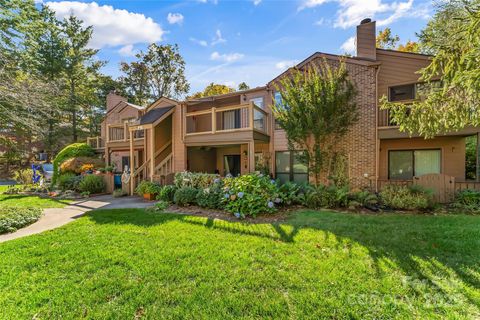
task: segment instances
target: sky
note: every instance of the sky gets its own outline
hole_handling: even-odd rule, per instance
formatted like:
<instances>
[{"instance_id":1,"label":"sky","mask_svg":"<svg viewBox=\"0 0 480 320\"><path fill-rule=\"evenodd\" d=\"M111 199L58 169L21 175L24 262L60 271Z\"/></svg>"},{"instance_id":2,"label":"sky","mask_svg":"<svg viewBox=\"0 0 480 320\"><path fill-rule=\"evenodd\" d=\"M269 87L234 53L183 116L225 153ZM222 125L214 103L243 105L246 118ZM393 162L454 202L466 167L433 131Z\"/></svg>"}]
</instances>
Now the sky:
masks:
<instances>
[{"instance_id":1,"label":"sky","mask_svg":"<svg viewBox=\"0 0 480 320\"><path fill-rule=\"evenodd\" d=\"M289 67L318 51L332 54L355 53L355 30L360 21L367 17L377 21L377 31L389 26L393 33L399 35L402 42L417 39L416 34L424 27L434 11L432 2L424 0L267 0L198 0L176 1L155 0L77 1L56 1L36 0L37 3L44 3L54 10L60 19L72 13L84 21L85 25L92 25L94 29L90 46L99 49L98 58L108 62L102 71L116 78L120 76L119 63L133 61L135 53L145 50L149 43L177 44L186 63L186 75L191 87L191 92L199 91L212 82L237 87L239 83L245 82L251 87L262 86Z\"/></svg>"}]
</instances>

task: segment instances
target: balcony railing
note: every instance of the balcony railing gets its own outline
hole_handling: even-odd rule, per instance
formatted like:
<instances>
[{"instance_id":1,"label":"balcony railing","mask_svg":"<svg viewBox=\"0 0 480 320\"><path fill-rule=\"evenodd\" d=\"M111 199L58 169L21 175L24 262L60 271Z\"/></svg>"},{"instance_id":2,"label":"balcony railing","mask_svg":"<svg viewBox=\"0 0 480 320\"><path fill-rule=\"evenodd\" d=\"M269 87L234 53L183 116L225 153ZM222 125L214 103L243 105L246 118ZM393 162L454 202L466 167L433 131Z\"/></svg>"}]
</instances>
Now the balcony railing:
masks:
<instances>
[{"instance_id":1,"label":"balcony railing","mask_svg":"<svg viewBox=\"0 0 480 320\"><path fill-rule=\"evenodd\" d=\"M87 144L94 149L100 149L105 147L103 138L99 136L95 137L88 137L87 140Z\"/></svg>"},{"instance_id":2,"label":"balcony railing","mask_svg":"<svg viewBox=\"0 0 480 320\"><path fill-rule=\"evenodd\" d=\"M185 118L185 135L208 134L222 133L235 131L252 130L258 131L265 134L268 134L268 114L262 109L252 103L237 106L217 108L214 107L208 110L186 113Z\"/></svg>"},{"instance_id":3,"label":"balcony railing","mask_svg":"<svg viewBox=\"0 0 480 320\"><path fill-rule=\"evenodd\" d=\"M107 142L114 142L129 141L130 137L128 129L128 125L130 124L131 126L131 122L127 122L129 123L119 124L112 124L108 126L107 133ZM141 130L136 130L133 132L134 138L134 140L144 139L145 133L143 129Z\"/></svg>"}]
</instances>

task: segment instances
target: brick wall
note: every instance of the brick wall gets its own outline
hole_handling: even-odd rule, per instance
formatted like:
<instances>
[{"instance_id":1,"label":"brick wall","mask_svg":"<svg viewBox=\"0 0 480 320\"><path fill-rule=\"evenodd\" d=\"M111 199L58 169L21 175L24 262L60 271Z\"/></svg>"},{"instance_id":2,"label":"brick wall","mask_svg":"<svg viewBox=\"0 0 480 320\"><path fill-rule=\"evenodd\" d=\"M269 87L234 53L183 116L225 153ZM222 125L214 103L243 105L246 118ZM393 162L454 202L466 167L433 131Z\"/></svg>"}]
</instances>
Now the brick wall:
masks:
<instances>
[{"instance_id":1,"label":"brick wall","mask_svg":"<svg viewBox=\"0 0 480 320\"><path fill-rule=\"evenodd\" d=\"M376 92L375 75L376 71L375 67L346 62L350 78L354 83L357 89L357 107L359 111L359 121L351 127L349 131L336 145L335 151L343 152L348 160L348 172L352 188L369 187L374 187L375 183L376 167L376 127L375 123L376 117ZM281 137L285 134L280 130L275 131L274 148L275 151L286 150L286 142ZM339 62L336 60L326 60L333 66L338 66ZM328 171L322 174L322 181L327 182ZM322 58L317 58L308 63L321 63ZM368 174L368 179L364 176Z\"/></svg>"}]
</instances>

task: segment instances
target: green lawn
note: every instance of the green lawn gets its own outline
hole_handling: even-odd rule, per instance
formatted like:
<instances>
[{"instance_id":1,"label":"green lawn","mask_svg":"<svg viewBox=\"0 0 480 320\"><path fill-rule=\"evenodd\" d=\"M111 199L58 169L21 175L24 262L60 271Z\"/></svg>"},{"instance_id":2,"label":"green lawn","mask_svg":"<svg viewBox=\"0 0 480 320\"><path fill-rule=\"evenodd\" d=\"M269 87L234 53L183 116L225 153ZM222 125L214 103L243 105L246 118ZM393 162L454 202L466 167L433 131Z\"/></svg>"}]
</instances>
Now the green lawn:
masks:
<instances>
[{"instance_id":1,"label":"green lawn","mask_svg":"<svg viewBox=\"0 0 480 320\"><path fill-rule=\"evenodd\" d=\"M327 212L304 211L295 214L286 222L279 224L258 224L236 223L191 216L147 213L142 210L126 209L95 211L57 230L0 244L0 317L7 319L89 318L93 319L174 318L201 318L208 319L253 318L297 319L304 318L419 318L480 318L480 217L467 216L361 215Z\"/></svg>"},{"instance_id":2,"label":"green lawn","mask_svg":"<svg viewBox=\"0 0 480 320\"><path fill-rule=\"evenodd\" d=\"M10 195L2 194L6 189L7 191L8 186L0 186L0 207L5 206L33 207L44 208L62 208L72 202L71 200L64 200L48 198L42 198L38 196L25 195L17 194Z\"/></svg>"}]
</instances>

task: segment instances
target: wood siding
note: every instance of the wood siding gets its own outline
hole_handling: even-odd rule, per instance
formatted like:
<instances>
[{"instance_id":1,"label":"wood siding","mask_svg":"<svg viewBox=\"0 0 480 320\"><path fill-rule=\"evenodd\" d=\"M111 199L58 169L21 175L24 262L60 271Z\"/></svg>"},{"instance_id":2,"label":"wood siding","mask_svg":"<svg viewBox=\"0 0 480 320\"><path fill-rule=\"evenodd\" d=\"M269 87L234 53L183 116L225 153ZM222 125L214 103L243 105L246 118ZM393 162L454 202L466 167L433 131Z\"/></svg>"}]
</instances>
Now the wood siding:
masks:
<instances>
[{"instance_id":1,"label":"wood siding","mask_svg":"<svg viewBox=\"0 0 480 320\"><path fill-rule=\"evenodd\" d=\"M377 50L376 58L381 64L378 76L378 99L380 99L384 96L388 97L388 88L392 86L415 83L419 81L420 76L418 73L419 70L425 67L430 63L430 59L426 56L422 55L401 53L384 50ZM387 111L378 109L378 127L388 126L388 115Z\"/></svg>"}]
</instances>

